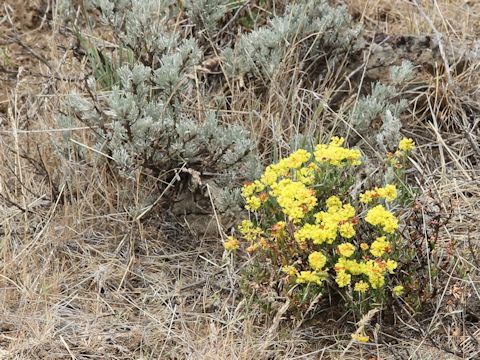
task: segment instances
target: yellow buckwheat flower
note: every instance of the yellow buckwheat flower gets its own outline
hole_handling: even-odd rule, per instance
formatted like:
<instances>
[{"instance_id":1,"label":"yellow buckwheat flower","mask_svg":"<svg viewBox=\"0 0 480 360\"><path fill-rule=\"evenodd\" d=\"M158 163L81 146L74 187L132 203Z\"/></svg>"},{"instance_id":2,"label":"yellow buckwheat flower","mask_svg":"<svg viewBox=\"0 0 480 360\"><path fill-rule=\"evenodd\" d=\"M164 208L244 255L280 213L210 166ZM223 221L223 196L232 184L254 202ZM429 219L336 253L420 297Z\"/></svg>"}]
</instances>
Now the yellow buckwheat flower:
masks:
<instances>
[{"instance_id":1,"label":"yellow buckwheat flower","mask_svg":"<svg viewBox=\"0 0 480 360\"><path fill-rule=\"evenodd\" d=\"M257 236L263 234L263 230L258 227L254 226L254 224L249 220L243 220L238 228L240 232L245 239L246 240L252 242L256 240Z\"/></svg>"},{"instance_id":2,"label":"yellow buckwheat flower","mask_svg":"<svg viewBox=\"0 0 480 360\"><path fill-rule=\"evenodd\" d=\"M353 244L349 243L343 243L339 245L338 245L337 249L341 256L345 257L346 258L350 257L354 254L355 250L355 246Z\"/></svg>"},{"instance_id":3,"label":"yellow buckwheat flower","mask_svg":"<svg viewBox=\"0 0 480 360\"><path fill-rule=\"evenodd\" d=\"M351 335L352 339L357 341L360 342L365 343L369 341L369 337L367 335L354 333L352 334Z\"/></svg>"},{"instance_id":4,"label":"yellow buckwheat flower","mask_svg":"<svg viewBox=\"0 0 480 360\"><path fill-rule=\"evenodd\" d=\"M290 155L286 158L282 160L286 167L290 169L298 169L306 162L311 158L311 154L307 151L303 149L299 149Z\"/></svg>"},{"instance_id":5,"label":"yellow buckwheat flower","mask_svg":"<svg viewBox=\"0 0 480 360\"><path fill-rule=\"evenodd\" d=\"M238 240L232 236L229 236L224 243L224 246L225 250L229 251L233 251L238 249L240 245Z\"/></svg>"},{"instance_id":6,"label":"yellow buckwheat flower","mask_svg":"<svg viewBox=\"0 0 480 360\"><path fill-rule=\"evenodd\" d=\"M314 270L319 271L323 269L327 261L327 260L326 256L321 252L317 251L311 253L308 258L309 263L310 267Z\"/></svg>"},{"instance_id":7,"label":"yellow buckwheat flower","mask_svg":"<svg viewBox=\"0 0 480 360\"><path fill-rule=\"evenodd\" d=\"M341 236L347 239L349 239L355 236L356 232L352 223L350 222L346 222L341 225L340 224L339 231Z\"/></svg>"},{"instance_id":8,"label":"yellow buckwheat flower","mask_svg":"<svg viewBox=\"0 0 480 360\"><path fill-rule=\"evenodd\" d=\"M306 213L313 209L317 203L317 199L313 190L309 189L302 183L293 181L290 179L282 179L276 186L272 187L272 195L277 198L277 201L284 213L286 215L294 222L299 222L304 217Z\"/></svg>"},{"instance_id":9,"label":"yellow buckwheat flower","mask_svg":"<svg viewBox=\"0 0 480 360\"><path fill-rule=\"evenodd\" d=\"M314 244L320 245L326 242L331 243L335 240L336 234L336 228L332 229L326 227L322 225L312 224L307 223L295 232L294 236L296 241L300 244L304 243L310 239Z\"/></svg>"},{"instance_id":10,"label":"yellow buckwheat flower","mask_svg":"<svg viewBox=\"0 0 480 360\"><path fill-rule=\"evenodd\" d=\"M315 160L319 163L329 163L335 166L341 166L345 163L349 163L352 165L361 165L361 160L360 162L361 155L360 151L353 149L354 150L347 149L341 146L345 140L343 138L333 137L329 145L321 144L317 145L314 152Z\"/></svg>"},{"instance_id":11,"label":"yellow buckwheat flower","mask_svg":"<svg viewBox=\"0 0 480 360\"><path fill-rule=\"evenodd\" d=\"M366 293L370 287L369 284L362 280L356 283L354 287L354 291L362 293Z\"/></svg>"},{"instance_id":12,"label":"yellow buckwheat flower","mask_svg":"<svg viewBox=\"0 0 480 360\"><path fill-rule=\"evenodd\" d=\"M245 199L246 203L245 209L246 209L253 212L257 211L260 207L262 202L260 198L257 196L251 196Z\"/></svg>"},{"instance_id":13,"label":"yellow buckwheat flower","mask_svg":"<svg viewBox=\"0 0 480 360\"><path fill-rule=\"evenodd\" d=\"M403 295L404 291L404 287L402 285L398 285L393 288L392 292L394 296L398 297L402 295Z\"/></svg>"},{"instance_id":14,"label":"yellow buckwheat flower","mask_svg":"<svg viewBox=\"0 0 480 360\"><path fill-rule=\"evenodd\" d=\"M335 211L342 207L342 203L338 196L330 196L326 201L326 205L329 210L331 210Z\"/></svg>"},{"instance_id":15,"label":"yellow buckwheat flower","mask_svg":"<svg viewBox=\"0 0 480 360\"><path fill-rule=\"evenodd\" d=\"M387 271L391 274L393 274L395 269L398 267L398 263L394 260L391 259L387 260L386 267Z\"/></svg>"},{"instance_id":16,"label":"yellow buckwheat flower","mask_svg":"<svg viewBox=\"0 0 480 360\"><path fill-rule=\"evenodd\" d=\"M325 274L312 271L301 271L299 275L297 275L296 283L300 284L305 283L314 283L320 286L325 278Z\"/></svg>"},{"instance_id":17,"label":"yellow buckwheat flower","mask_svg":"<svg viewBox=\"0 0 480 360\"><path fill-rule=\"evenodd\" d=\"M298 274L298 270L293 266L291 265L286 265L288 266L283 266L282 269L283 272L290 276L296 276Z\"/></svg>"},{"instance_id":18,"label":"yellow buckwheat flower","mask_svg":"<svg viewBox=\"0 0 480 360\"><path fill-rule=\"evenodd\" d=\"M296 180L308 186L313 184L315 181L315 177L317 170L318 172L318 168L314 163L310 163L308 166L300 168L295 174Z\"/></svg>"},{"instance_id":19,"label":"yellow buckwheat flower","mask_svg":"<svg viewBox=\"0 0 480 360\"><path fill-rule=\"evenodd\" d=\"M365 265L365 269L364 273L368 276L368 279L372 288L375 289L379 288L383 286L385 282L384 274L384 270L382 268L383 265L381 263L371 260L369 260Z\"/></svg>"},{"instance_id":20,"label":"yellow buckwheat flower","mask_svg":"<svg viewBox=\"0 0 480 360\"><path fill-rule=\"evenodd\" d=\"M372 190L368 190L361 194L360 195L360 202L368 204L374 199L380 198L384 198L387 202L391 202L397 198L397 190L394 184L389 184L384 187L380 188L376 187L376 188Z\"/></svg>"},{"instance_id":21,"label":"yellow buckwheat flower","mask_svg":"<svg viewBox=\"0 0 480 360\"><path fill-rule=\"evenodd\" d=\"M415 150L415 145L414 141L410 138L404 138L406 137L402 138L398 146L399 150L407 152L412 151L414 148Z\"/></svg>"},{"instance_id":22,"label":"yellow buckwheat flower","mask_svg":"<svg viewBox=\"0 0 480 360\"><path fill-rule=\"evenodd\" d=\"M373 256L380 257L390 248L390 243L387 241L385 236L381 236L383 237L379 237L371 244L370 249L370 251Z\"/></svg>"},{"instance_id":23,"label":"yellow buckwheat flower","mask_svg":"<svg viewBox=\"0 0 480 360\"><path fill-rule=\"evenodd\" d=\"M388 202L390 202L396 199L397 197L397 191L396 186L392 184L389 184L384 187L377 190L380 196L384 198Z\"/></svg>"},{"instance_id":24,"label":"yellow buckwheat flower","mask_svg":"<svg viewBox=\"0 0 480 360\"><path fill-rule=\"evenodd\" d=\"M369 210L365 218L365 221L375 226L382 226L384 231L388 233L393 233L398 227L398 220L393 214L388 211L381 205L378 205Z\"/></svg>"},{"instance_id":25,"label":"yellow buckwheat flower","mask_svg":"<svg viewBox=\"0 0 480 360\"><path fill-rule=\"evenodd\" d=\"M339 287L344 287L350 284L351 280L351 275L342 270L341 270L337 272L337 275L335 280Z\"/></svg>"}]
</instances>

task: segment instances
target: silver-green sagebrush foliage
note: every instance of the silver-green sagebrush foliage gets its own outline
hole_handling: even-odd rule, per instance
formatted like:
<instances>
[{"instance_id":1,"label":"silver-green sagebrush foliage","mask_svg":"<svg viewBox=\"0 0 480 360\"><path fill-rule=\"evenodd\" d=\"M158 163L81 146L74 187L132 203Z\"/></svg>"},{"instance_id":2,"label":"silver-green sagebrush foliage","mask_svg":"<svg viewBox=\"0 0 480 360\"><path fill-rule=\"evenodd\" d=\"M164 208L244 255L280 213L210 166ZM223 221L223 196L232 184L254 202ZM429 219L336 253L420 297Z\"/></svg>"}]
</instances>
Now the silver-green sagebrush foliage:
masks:
<instances>
[{"instance_id":1,"label":"silver-green sagebrush foliage","mask_svg":"<svg viewBox=\"0 0 480 360\"><path fill-rule=\"evenodd\" d=\"M90 63L93 72L87 81L83 96L72 94L66 102L65 115L59 116L59 121L66 124L77 118L95 131L97 143L93 148L114 162L122 174L129 176L136 170L145 170L158 178L164 187L179 177L179 172L213 178L227 194L232 194L240 183L257 174L259 160L255 153L256 144L245 128L230 121L228 103L215 103L225 86L241 78L265 82L273 80L291 60L304 72L315 67L331 68L354 47L361 28L354 26L345 6L332 7L326 0L312 0L290 4L277 9L273 7L263 14L263 20L249 28L243 27L242 10L247 4L217 0L186 1L162 0L87 0L85 4L85 14L97 14L86 19L93 28L96 20L112 30L117 47L104 48L86 36L77 35ZM375 84L370 95L363 98L350 114L356 131L363 131L375 116L385 116L385 125L377 141L397 143L399 124L398 117L404 106L403 101L396 101L397 91L394 85ZM212 57L212 48L221 60L221 77L213 81L202 72L204 61ZM392 76L399 78L406 75L408 69L401 67ZM317 134L303 134L313 139Z\"/></svg>"},{"instance_id":2,"label":"silver-green sagebrush foliage","mask_svg":"<svg viewBox=\"0 0 480 360\"><path fill-rule=\"evenodd\" d=\"M241 169L251 158L253 144L244 128L236 125L222 126L217 115L214 111L207 112L202 120L197 119L182 110L180 105L173 105L180 100L175 98L174 92L180 82L188 92L188 82L175 65L189 63L188 58L189 51L182 53L181 48L179 52L166 57L165 65L155 70L140 64L131 67L125 66L117 70L121 82L109 92L94 100L74 95L69 98L68 103L71 114L91 126L97 126L98 142L96 148L102 152L110 153L112 158L125 174L140 168L147 169L157 176L170 172L169 177L174 176L170 171L184 167L203 173L207 172L223 174L235 169ZM94 82L90 81L91 91L95 93Z\"/></svg>"},{"instance_id":3,"label":"silver-green sagebrush foliage","mask_svg":"<svg viewBox=\"0 0 480 360\"><path fill-rule=\"evenodd\" d=\"M225 57L226 71L231 75L243 76L249 72L267 79L274 77L275 73L281 70L281 65L287 56L294 56L292 50L297 51L301 61L320 56L325 56L327 51L329 60L335 59L336 55L344 52L352 45L352 41L359 33L359 28L353 27L347 11L344 7L333 8L325 0L311 0L288 6L286 12L283 16L274 16L268 25L241 36L234 48L228 48L224 50L223 55Z\"/></svg>"}]
</instances>

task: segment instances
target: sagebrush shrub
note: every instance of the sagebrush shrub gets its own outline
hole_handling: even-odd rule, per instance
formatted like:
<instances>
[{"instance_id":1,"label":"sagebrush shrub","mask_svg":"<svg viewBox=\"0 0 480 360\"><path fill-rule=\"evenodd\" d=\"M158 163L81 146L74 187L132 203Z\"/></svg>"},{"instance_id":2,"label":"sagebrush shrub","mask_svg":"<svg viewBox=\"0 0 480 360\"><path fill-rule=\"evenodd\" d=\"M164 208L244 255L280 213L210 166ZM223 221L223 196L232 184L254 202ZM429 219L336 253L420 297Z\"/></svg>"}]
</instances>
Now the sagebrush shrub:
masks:
<instances>
[{"instance_id":1,"label":"sagebrush shrub","mask_svg":"<svg viewBox=\"0 0 480 360\"><path fill-rule=\"evenodd\" d=\"M299 58L301 62L309 63L309 59L317 60L326 57L331 60L351 47L353 39L359 34L359 29L353 25L345 7L331 7L326 0L311 0L288 6L283 16L274 16L268 25L255 30L250 33L242 35L233 48L228 48L223 51L226 73L232 76L242 76L246 74L252 74L258 76L264 80L269 80L282 70L281 65L287 56Z\"/></svg>"},{"instance_id":2,"label":"sagebrush shrub","mask_svg":"<svg viewBox=\"0 0 480 360\"><path fill-rule=\"evenodd\" d=\"M104 26L110 29L117 46L105 48L91 36L77 35L93 70L83 96L72 94L66 103L65 115L59 116L59 121L68 123L75 118L90 126L95 132L97 139L96 150L114 162L123 174L129 175L136 170L144 170L158 178L162 188L178 178L189 177L193 173L213 178L227 194L234 194L236 185L250 176L258 166L259 159L255 155L256 143L242 125L230 120L238 109L232 109L227 89L238 79L261 80L264 84L283 73L283 64L294 65L307 74L315 68L332 69L339 59L345 59L360 31L352 22L345 6L331 6L327 0L312 0L278 6L268 5L258 22L247 28L242 25L243 5L220 0L185 1L167 0L87 0L86 4L87 14L95 9L100 16L87 18L88 24L94 26L94 19L100 19ZM359 119L358 131L363 132L373 117L392 114L378 139L379 143L397 140L399 126L398 116L405 102L393 102L397 94L395 86L376 84L371 95L362 99L349 117ZM212 76L213 80L203 73L205 61L211 60L213 52L220 62L221 76ZM319 134L304 134L310 144ZM407 71L402 68L394 74L398 79ZM312 76L319 79L327 71ZM304 130L303 126L298 128L299 136ZM222 95L226 101L216 102Z\"/></svg>"}]
</instances>

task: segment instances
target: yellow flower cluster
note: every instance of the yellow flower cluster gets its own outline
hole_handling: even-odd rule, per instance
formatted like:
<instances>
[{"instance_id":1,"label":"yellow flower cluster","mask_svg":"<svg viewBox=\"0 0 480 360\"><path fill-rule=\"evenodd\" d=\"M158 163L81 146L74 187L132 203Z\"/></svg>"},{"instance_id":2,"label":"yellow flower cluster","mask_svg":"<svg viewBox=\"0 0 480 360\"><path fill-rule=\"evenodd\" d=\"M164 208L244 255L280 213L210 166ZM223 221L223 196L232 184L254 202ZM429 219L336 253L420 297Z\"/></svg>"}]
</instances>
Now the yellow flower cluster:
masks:
<instances>
[{"instance_id":1,"label":"yellow flower cluster","mask_svg":"<svg viewBox=\"0 0 480 360\"><path fill-rule=\"evenodd\" d=\"M246 202L245 208L250 211L255 211L259 209L262 203L262 200L260 196L256 196L257 193L261 193L265 189L265 185L257 180L255 182L245 185L242 189L242 195Z\"/></svg>"},{"instance_id":2,"label":"yellow flower cluster","mask_svg":"<svg viewBox=\"0 0 480 360\"><path fill-rule=\"evenodd\" d=\"M302 183L307 186L308 186L312 185L315 181L316 175L319 171L319 167L314 163L311 163L307 166L303 167L296 171L295 176L296 180Z\"/></svg>"},{"instance_id":3,"label":"yellow flower cluster","mask_svg":"<svg viewBox=\"0 0 480 360\"><path fill-rule=\"evenodd\" d=\"M337 272L337 275L335 280L339 286L340 287L344 287L350 284L351 280L351 275L345 271L343 270L341 270Z\"/></svg>"},{"instance_id":4,"label":"yellow flower cluster","mask_svg":"<svg viewBox=\"0 0 480 360\"><path fill-rule=\"evenodd\" d=\"M282 269L283 272L290 276L294 276L298 274L298 271L294 266L290 265L286 265L288 266L283 266Z\"/></svg>"},{"instance_id":5,"label":"yellow flower cluster","mask_svg":"<svg viewBox=\"0 0 480 360\"><path fill-rule=\"evenodd\" d=\"M317 203L317 199L313 190L308 188L302 183L293 181L290 179L282 179L279 183L273 184L271 194L276 198L279 205L282 209L284 214L286 215L295 223L301 220L305 215L307 213L313 209Z\"/></svg>"},{"instance_id":6,"label":"yellow flower cluster","mask_svg":"<svg viewBox=\"0 0 480 360\"><path fill-rule=\"evenodd\" d=\"M402 285L398 285L393 288L392 292L394 296L399 297L402 295L403 295L404 291L404 287Z\"/></svg>"},{"instance_id":7,"label":"yellow flower cluster","mask_svg":"<svg viewBox=\"0 0 480 360\"><path fill-rule=\"evenodd\" d=\"M354 333L352 334L351 335L352 339L355 340L359 342L365 343L369 341L369 337L367 335Z\"/></svg>"},{"instance_id":8,"label":"yellow flower cluster","mask_svg":"<svg viewBox=\"0 0 480 360\"><path fill-rule=\"evenodd\" d=\"M311 154L307 150L300 149L293 153L289 156L281 160L277 163L268 166L265 171L260 180L261 183L267 186L271 186L276 183L279 178L282 177L287 176L291 170L295 170L299 169L311 158Z\"/></svg>"},{"instance_id":9,"label":"yellow flower cluster","mask_svg":"<svg viewBox=\"0 0 480 360\"><path fill-rule=\"evenodd\" d=\"M390 242L386 241L386 236L381 236L383 237L379 237L371 244L370 248L370 252L373 256L378 257L380 257L391 248Z\"/></svg>"},{"instance_id":10,"label":"yellow flower cluster","mask_svg":"<svg viewBox=\"0 0 480 360\"><path fill-rule=\"evenodd\" d=\"M374 289L382 287L385 282L385 275L388 273L393 273L398 266L397 262L391 259L385 261L381 259L363 261L351 260L344 257L340 257L334 267L337 275L335 280L340 287L345 287L351 283L351 275L357 276L364 275L367 277L370 284L368 284L361 280L354 285L354 290L360 292L366 292L370 286Z\"/></svg>"},{"instance_id":11,"label":"yellow flower cluster","mask_svg":"<svg viewBox=\"0 0 480 360\"><path fill-rule=\"evenodd\" d=\"M366 293L370 287L368 283L362 280L361 280L357 282L354 287L354 291L362 293Z\"/></svg>"},{"instance_id":12,"label":"yellow flower cluster","mask_svg":"<svg viewBox=\"0 0 480 360\"><path fill-rule=\"evenodd\" d=\"M322 270L326 264L327 260L326 256L321 252L317 251L315 251L310 254L308 258L310 267L315 270L318 271Z\"/></svg>"},{"instance_id":13,"label":"yellow flower cluster","mask_svg":"<svg viewBox=\"0 0 480 360\"><path fill-rule=\"evenodd\" d=\"M343 148L344 138L334 137L329 143L317 145L313 154L305 150L299 150L287 157L267 167L260 179L245 185L242 190L247 209L254 212L261 210L254 218L261 224L265 220L267 226L263 228L255 225L250 220L244 220L238 228L242 236L248 242L247 253L257 252L261 259L267 258L270 264L281 264L281 270L287 277L290 284L309 284L322 286L333 269L335 283L341 288L347 288L359 294L364 294L373 289L384 287L388 273L392 275L398 264L388 254L394 254L390 240L396 238L394 234L398 227L398 219L376 200L383 200L388 203L394 201L398 195L396 186L392 183L366 191L359 196L360 203L367 204L369 208L364 216L357 215L357 211L349 201L334 195L329 197L323 202L324 194L335 192L344 196L348 193L348 189L340 184L337 190L335 181L343 179L343 170L350 166L360 165L361 151ZM378 228L380 234L373 240L367 238L360 240L357 231L364 228L357 225L361 220ZM239 245L236 239L229 237L223 246L229 251L237 249ZM400 151L410 151L414 145L407 139L399 145ZM395 287L393 291L399 295L404 288Z\"/></svg>"},{"instance_id":14,"label":"yellow flower cluster","mask_svg":"<svg viewBox=\"0 0 480 360\"><path fill-rule=\"evenodd\" d=\"M244 239L250 242L252 242L256 240L259 236L263 234L263 230L259 227L255 226L250 220L243 220L238 228L240 232Z\"/></svg>"},{"instance_id":15,"label":"yellow flower cluster","mask_svg":"<svg viewBox=\"0 0 480 360\"><path fill-rule=\"evenodd\" d=\"M377 205L369 210L365 218L365 221L375 226L381 226L385 232L390 234L394 232L398 227L398 220L392 213L387 210L381 205Z\"/></svg>"},{"instance_id":16,"label":"yellow flower cluster","mask_svg":"<svg viewBox=\"0 0 480 360\"><path fill-rule=\"evenodd\" d=\"M372 200L380 198L384 198L387 202L391 202L397 198L397 191L396 186L392 184L389 184L384 187L377 187L372 190L368 190L360 195L360 201L367 204L371 202Z\"/></svg>"},{"instance_id":17,"label":"yellow flower cluster","mask_svg":"<svg viewBox=\"0 0 480 360\"><path fill-rule=\"evenodd\" d=\"M343 243L339 245L338 245L337 249L339 254L344 257L348 258L352 256L353 255L355 251L355 247L353 244L349 243Z\"/></svg>"},{"instance_id":18,"label":"yellow flower cluster","mask_svg":"<svg viewBox=\"0 0 480 360\"><path fill-rule=\"evenodd\" d=\"M239 241L235 238L233 236L229 236L224 243L224 246L225 250L229 251L233 251L238 249L240 246Z\"/></svg>"},{"instance_id":19,"label":"yellow flower cluster","mask_svg":"<svg viewBox=\"0 0 480 360\"><path fill-rule=\"evenodd\" d=\"M406 152L409 152L415 149L415 145L414 141L410 138L402 138L400 142L399 143L399 147L398 145L399 150Z\"/></svg>"},{"instance_id":20,"label":"yellow flower cluster","mask_svg":"<svg viewBox=\"0 0 480 360\"><path fill-rule=\"evenodd\" d=\"M353 149L349 149L342 147L344 140L343 138L333 137L328 145L324 144L320 144L316 146L314 153L315 159L318 163L328 163L335 166L341 166L345 164L354 165L361 165L361 154L359 150Z\"/></svg>"},{"instance_id":21,"label":"yellow flower cluster","mask_svg":"<svg viewBox=\"0 0 480 360\"><path fill-rule=\"evenodd\" d=\"M295 238L300 244L310 239L314 244L319 245L326 243L331 244L337 237L337 232L340 232L341 236L348 239L355 236L355 229L352 221L355 216L355 208L350 204L342 204L341 200L336 196L333 196L326 200L327 211L321 211L315 214L315 224L306 223L303 227L299 228L295 233Z\"/></svg>"},{"instance_id":22,"label":"yellow flower cluster","mask_svg":"<svg viewBox=\"0 0 480 360\"><path fill-rule=\"evenodd\" d=\"M310 283L314 283L318 285L321 285L325 279L327 275L325 272L322 273L314 271L301 271L295 280L297 284Z\"/></svg>"}]
</instances>

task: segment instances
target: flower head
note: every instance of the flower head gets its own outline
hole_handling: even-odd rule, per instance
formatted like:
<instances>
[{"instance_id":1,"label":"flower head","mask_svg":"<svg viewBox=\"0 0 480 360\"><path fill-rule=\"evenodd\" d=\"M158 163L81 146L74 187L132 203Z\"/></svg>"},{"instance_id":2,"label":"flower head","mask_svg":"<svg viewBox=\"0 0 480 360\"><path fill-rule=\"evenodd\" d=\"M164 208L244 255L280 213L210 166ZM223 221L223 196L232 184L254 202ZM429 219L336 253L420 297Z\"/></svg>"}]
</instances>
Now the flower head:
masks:
<instances>
[{"instance_id":1,"label":"flower head","mask_svg":"<svg viewBox=\"0 0 480 360\"><path fill-rule=\"evenodd\" d=\"M369 341L369 337L363 334L358 333L354 333L352 334L351 335L352 339L357 341L365 343Z\"/></svg>"},{"instance_id":2,"label":"flower head","mask_svg":"<svg viewBox=\"0 0 480 360\"><path fill-rule=\"evenodd\" d=\"M337 272L337 275L335 280L339 287L344 287L350 284L351 280L351 275L347 273L343 270L341 270Z\"/></svg>"},{"instance_id":3,"label":"flower head","mask_svg":"<svg viewBox=\"0 0 480 360\"><path fill-rule=\"evenodd\" d=\"M355 246L353 244L349 243L343 243L339 245L338 244L337 249L340 255L346 258L350 257L354 254L355 250Z\"/></svg>"},{"instance_id":4,"label":"flower head","mask_svg":"<svg viewBox=\"0 0 480 360\"><path fill-rule=\"evenodd\" d=\"M311 253L308 258L309 264L312 269L319 271L323 269L327 261L327 260L326 256L321 252L317 251Z\"/></svg>"},{"instance_id":5,"label":"flower head","mask_svg":"<svg viewBox=\"0 0 480 360\"><path fill-rule=\"evenodd\" d=\"M398 220L392 213L388 211L381 205L378 205L369 210L365 218L366 222L367 222L375 226L382 226L384 231L391 234L398 228Z\"/></svg>"},{"instance_id":6,"label":"flower head","mask_svg":"<svg viewBox=\"0 0 480 360\"><path fill-rule=\"evenodd\" d=\"M362 280L356 283L354 287L354 291L358 292L363 293L367 292L370 286L369 285L369 284Z\"/></svg>"},{"instance_id":7,"label":"flower head","mask_svg":"<svg viewBox=\"0 0 480 360\"><path fill-rule=\"evenodd\" d=\"M402 285L398 285L393 288L392 292L395 297L400 297L404 292L404 287Z\"/></svg>"},{"instance_id":8,"label":"flower head","mask_svg":"<svg viewBox=\"0 0 480 360\"><path fill-rule=\"evenodd\" d=\"M414 141L410 138L404 138L403 137L399 143L399 147L398 145L399 150L406 152L413 151L411 150L415 149L415 145Z\"/></svg>"},{"instance_id":9,"label":"flower head","mask_svg":"<svg viewBox=\"0 0 480 360\"><path fill-rule=\"evenodd\" d=\"M233 251L238 249L240 245L238 240L232 236L229 236L224 243L224 246L225 250L229 251Z\"/></svg>"},{"instance_id":10,"label":"flower head","mask_svg":"<svg viewBox=\"0 0 480 360\"><path fill-rule=\"evenodd\" d=\"M370 251L373 256L380 257L388 250L390 249L390 243L387 241L385 236L381 236L383 237L379 237L371 244L370 249Z\"/></svg>"},{"instance_id":11,"label":"flower head","mask_svg":"<svg viewBox=\"0 0 480 360\"><path fill-rule=\"evenodd\" d=\"M325 278L325 274L312 271L301 271L299 275L298 274L295 282L299 284L304 283L314 283L320 286Z\"/></svg>"}]
</instances>

